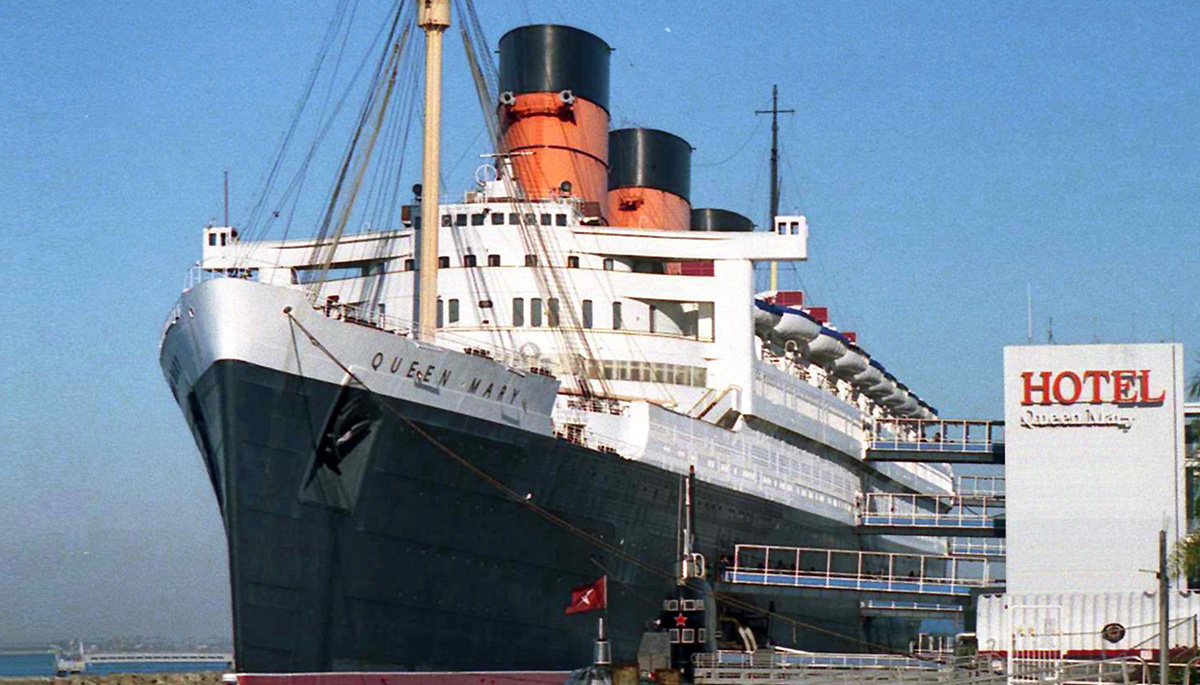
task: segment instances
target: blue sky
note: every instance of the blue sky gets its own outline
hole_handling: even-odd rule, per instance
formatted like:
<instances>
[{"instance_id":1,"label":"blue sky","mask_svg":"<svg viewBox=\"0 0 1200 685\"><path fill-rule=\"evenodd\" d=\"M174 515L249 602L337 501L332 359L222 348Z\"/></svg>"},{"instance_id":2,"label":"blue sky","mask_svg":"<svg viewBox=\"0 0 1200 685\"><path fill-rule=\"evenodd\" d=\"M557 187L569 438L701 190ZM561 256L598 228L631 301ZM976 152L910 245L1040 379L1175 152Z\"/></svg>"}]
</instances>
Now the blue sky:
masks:
<instances>
[{"instance_id":1,"label":"blue sky","mask_svg":"<svg viewBox=\"0 0 1200 685\"><path fill-rule=\"evenodd\" d=\"M616 49L612 56L612 122L670 130L694 145L692 204L732 209L764 222L770 122L752 111L769 106L771 84L780 86L781 105L798 110L781 120L783 208L809 216L811 260L783 273L885 365L946 416L1000 416L1002 346L1026 340L1026 288L1033 290L1036 338L1044 342L1050 317L1056 342L1182 341L1193 373L1200 337L1195 268L1200 189L1200 7L1190 3L1020 2L745 2L563 3L505 1L479 4L492 47L506 29L532 22L568 23L598 34ZM103 2L0 3L0 289L8 306L0 341L0 456L9 467L0 501L0 633L9 641L67 634L222 635L229 620L220 522L198 454L156 365L159 328L200 250L200 229L221 214L221 173L231 171L233 222L244 222L296 103L333 3ZM456 32L447 39L444 158L447 193L470 187L485 137ZM363 2L359 15L373 28L381 10Z\"/></svg>"}]
</instances>

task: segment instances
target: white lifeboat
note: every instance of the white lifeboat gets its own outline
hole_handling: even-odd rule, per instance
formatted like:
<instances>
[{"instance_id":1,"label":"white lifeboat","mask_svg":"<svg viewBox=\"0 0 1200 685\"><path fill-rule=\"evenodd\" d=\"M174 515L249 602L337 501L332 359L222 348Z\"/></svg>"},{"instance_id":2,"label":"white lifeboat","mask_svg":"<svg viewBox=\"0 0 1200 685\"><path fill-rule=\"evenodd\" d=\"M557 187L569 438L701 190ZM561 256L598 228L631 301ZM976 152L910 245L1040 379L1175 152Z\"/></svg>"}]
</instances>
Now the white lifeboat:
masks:
<instances>
[{"instance_id":1,"label":"white lifeboat","mask_svg":"<svg viewBox=\"0 0 1200 685\"><path fill-rule=\"evenodd\" d=\"M832 373L835 377L850 380L870 368L869 359L857 345L849 344L845 354L834 362Z\"/></svg>"},{"instance_id":2,"label":"white lifeboat","mask_svg":"<svg viewBox=\"0 0 1200 685\"><path fill-rule=\"evenodd\" d=\"M879 399L879 403L887 407L894 409L905 403L908 393L906 386L901 383L894 381L894 378L889 378L893 384L893 389L889 394Z\"/></svg>"},{"instance_id":3,"label":"white lifeboat","mask_svg":"<svg viewBox=\"0 0 1200 685\"><path fill-rule=\"evenodd\" d=\"M864 391L869 397L880 403L886 397L890 396L896 389L896 382L894 377L881 366L877 366L882 375L881 380L874 385ZM871 362L874 367L876 362Z\"/></svg>"},{"instance_id":4,"label":"white lifeboat","mask_svg":"<svg viewBox=\"0 0 1200 685\"><path fill-rule=\"evenodd\" d=\"M851 381L855 387L864 392L878 384L884 380L883 372L878 364L867 358L868 363L867 368L855 376Z\"/></svg>"},{"instance_id":5,"label":"white lifeboat","mask_svg":"<svg viewBox=\"0 0 1200 685\"><path fill-rule=\"evenodd\" d=\"M919 398L910 392L908 392L905 397L903 403L893 409L899 415L912 418L917 418L920 410Z\"/></svg>"},{"instance_id":6,"label":"white lifeboat","mask_svg":"<svg viewBox=\"0 0 1200 685\"><path fill-rule=\"evenodd\" d=\"M773 328L773 333L783 340L791 340L802 346L816 340L822 332L822 326L802 311L785 307L775 307L782 314L779 321Z\"/></svg>"},{"instance_id":7,"label":"white lifeboat","mask_svg":"<svg viewBox=\"0 0 1200 685\"><path fill-rule=\"evenodd\" d=\"M766 339L772 332L780 322L782 315L782 308L777 307L758 300L756 300L754 310L754 319L755 333L760 337Z\"/></svg>"},{"instance_id":8,"label":"white lifeboat","mask_svg":"<svg viewBox=\"0 0 1200 685\"><path fill-rule=\"evenodd\" d=\"M815 363L822 366L828 366L847 353L847 342L843 336L831 329L822 327L818 336L809 343L809 358Z\"/></svg>"}]
</instances>

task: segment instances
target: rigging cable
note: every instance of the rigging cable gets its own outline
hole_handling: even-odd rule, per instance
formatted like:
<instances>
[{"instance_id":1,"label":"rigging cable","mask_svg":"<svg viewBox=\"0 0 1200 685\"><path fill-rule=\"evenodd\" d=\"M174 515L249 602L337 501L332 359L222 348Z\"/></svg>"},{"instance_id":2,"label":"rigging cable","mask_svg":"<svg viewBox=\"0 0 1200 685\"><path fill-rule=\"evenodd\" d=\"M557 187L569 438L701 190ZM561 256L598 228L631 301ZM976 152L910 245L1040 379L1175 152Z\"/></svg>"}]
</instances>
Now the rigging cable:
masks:
<instances>
[{"instance_id":1,"label":"rigging cable","mask_svg":"<svg viewBox=\"0 0 1200 685\"><path fill-rule=\"evenodd\" d=\"M380 404L441 453L511 500L572 535L644 571L667 580L676 580L676 574L656 566L639 558L533 502L452 449L388 402L382 400ZM801 621L792 617L754 605L728 593L714 592L717 599L727 605L771 617L802 629L846 641L856 645L880 650L884 653L909 656L913 654ZM321 342L294 316L290 306L282 311L295 326L299 328L313 345L362 389L373 396L387 397L373 390Z\"/></svg>"}]
</instances>

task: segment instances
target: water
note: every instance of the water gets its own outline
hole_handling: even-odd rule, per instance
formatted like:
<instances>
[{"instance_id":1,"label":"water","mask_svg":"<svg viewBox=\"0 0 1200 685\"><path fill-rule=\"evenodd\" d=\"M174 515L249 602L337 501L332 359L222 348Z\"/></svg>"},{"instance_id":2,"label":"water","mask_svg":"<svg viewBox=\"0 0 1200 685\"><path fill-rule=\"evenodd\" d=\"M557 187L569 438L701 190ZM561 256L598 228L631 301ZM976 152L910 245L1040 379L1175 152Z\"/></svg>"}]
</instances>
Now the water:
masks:
<instances>
[{"instance_id":1,"label":"water","mask_svg":"<svg viewBox=\"0 0 1200 685\"><path fill-rule=\"evenodd\" d=\"M223 672L231 670L231 665L228 661L215 660L211 662L187 662L183 663L135 661L88 664L85 673L89 675L104 675L130 673L168 673ZM16 652L4 653L0 652L0 677L52 677L56 675L57 660L55 654L47 652Z\"/></svg>"},{"instance_id":2,"label":"water","mask_svg":"<svg viewBox=\"0 0 1200 685\"><path fill-rule=\"evenodd\" d=\"M102 675L136 673L174 673L221 672L230 671L231 665L225 661L173 663L129 661L97 664L89 664L84 673L88 675Z\"/></svg>"},{"instance_id":3,"label":"water","mask_svg":"<svg viewBox=\"0 0 1200 685\"><path fill-rule=\"evenodd\" d=\"M27 652L25 653L0 653L0 677L54 677L56 670L56 655L49 652Z\"/></svg>"}]
</instances>

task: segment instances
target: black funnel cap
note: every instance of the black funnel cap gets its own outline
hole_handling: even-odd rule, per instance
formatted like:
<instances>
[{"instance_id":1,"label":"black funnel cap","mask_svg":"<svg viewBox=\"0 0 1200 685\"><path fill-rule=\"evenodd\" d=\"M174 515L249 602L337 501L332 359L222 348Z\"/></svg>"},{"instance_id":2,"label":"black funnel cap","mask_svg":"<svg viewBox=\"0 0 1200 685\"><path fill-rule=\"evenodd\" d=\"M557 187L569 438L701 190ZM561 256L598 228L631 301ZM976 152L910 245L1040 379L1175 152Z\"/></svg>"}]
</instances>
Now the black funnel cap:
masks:
<instances>
[{"instance_id":1,"label":"black funnel cap","mask_svg":"<svg viewBox=\"0 0 1200 685\"><path fill-rule=\"evenodd\" d=\"M609 76L611 48L600 38L583 30L561 25L530 25L511 30L499 40L499 92L511 92L515 94L570 91L577 97L581 97L607 110L609 106Z\"/></svg>"}]
</instances>

